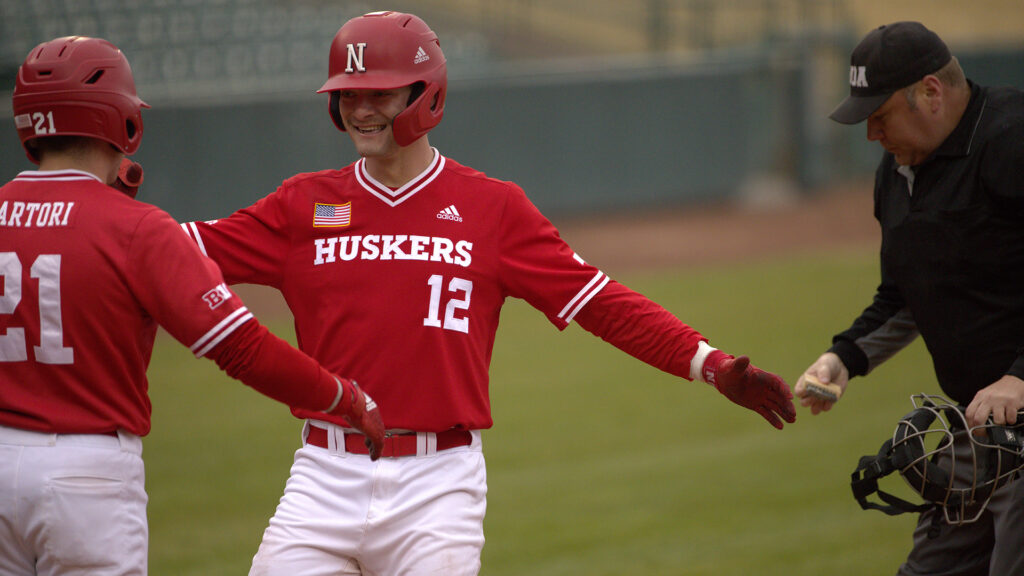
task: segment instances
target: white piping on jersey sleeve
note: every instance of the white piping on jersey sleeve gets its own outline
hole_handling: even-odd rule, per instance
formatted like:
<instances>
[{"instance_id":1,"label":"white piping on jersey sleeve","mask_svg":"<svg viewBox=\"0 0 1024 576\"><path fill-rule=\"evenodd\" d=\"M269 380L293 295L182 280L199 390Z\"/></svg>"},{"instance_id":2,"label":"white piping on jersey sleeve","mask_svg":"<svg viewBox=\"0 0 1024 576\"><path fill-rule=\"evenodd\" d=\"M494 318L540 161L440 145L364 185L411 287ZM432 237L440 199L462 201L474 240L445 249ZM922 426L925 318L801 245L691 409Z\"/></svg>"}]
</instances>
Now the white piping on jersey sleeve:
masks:
<instances>
[{"instance_id":1,"label":"white piping on jersey sleeve","mask_svg":"<svg viewBox=\"0 0 1024 576\"><path fill-rule=\"evenodd\" d=\"M181 227L186 234L188 236L195 242L203 255L209 257L198 228L195 222L186 222L180 224ZM212 224L218 220L210 220L205 223Z\"/></svg>"},{"instance_id":2,"label":"white piping on jersey sleeve","mask_svg":"<svg viewBox=\"0 0 1024 576\"><path fill-rule=\"evenodd\" d=\"M562 310L557 316L568 324L583 307L606 286L610 279L607 275L599 271L584 288L577 293L574 297Z\"/></svg>"},{"instance_id":3,"label":"white piping on jersey sleeve","mask_svg":"<svg viewBox=\"0 0 1024 576\"><path fill-rule=\"evenodd\" d=\"M254 318L253 314L245 307L241 307L233 312L191 345L190 349L197 358L204 356L210 350L218 344L240 326L249 320Z\"/></svg>"}]
</instances>

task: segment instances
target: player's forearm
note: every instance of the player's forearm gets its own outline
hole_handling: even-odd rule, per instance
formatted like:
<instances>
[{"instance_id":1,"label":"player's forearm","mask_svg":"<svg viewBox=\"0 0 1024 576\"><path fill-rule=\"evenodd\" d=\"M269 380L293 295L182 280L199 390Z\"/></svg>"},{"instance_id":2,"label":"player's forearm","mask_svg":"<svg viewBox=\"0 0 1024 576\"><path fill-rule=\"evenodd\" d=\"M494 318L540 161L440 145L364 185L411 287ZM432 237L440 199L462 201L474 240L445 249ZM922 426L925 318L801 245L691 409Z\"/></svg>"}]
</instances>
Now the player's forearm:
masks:
<instances>
[{"instance_id":1,"label":"player's forearm","mask_svg":"<svg viewBox=\"0 0 1024 576\"><path fill-rule=\"evenodd\" d=\"M697 351L699 343L704 340L700 333L684 323L661 306L638 293L612 280L607 286L578 313L575 319L580 326L637 359L671 374L691 380L690 363Z\"/></svg>"},{"instance_id":2,"label":"player's forearm","mask_svg":"<svg viewBox=\"0 0 1024 576\"><path fill-rule=\"evenodd\" d=\"M309 356L293 347L270 332L265 326L254 320L250 320L207 354L227 374L269 397L292 407L323 412L337 400L338 384L334 377Z\"/></svg>"}]
</instances>

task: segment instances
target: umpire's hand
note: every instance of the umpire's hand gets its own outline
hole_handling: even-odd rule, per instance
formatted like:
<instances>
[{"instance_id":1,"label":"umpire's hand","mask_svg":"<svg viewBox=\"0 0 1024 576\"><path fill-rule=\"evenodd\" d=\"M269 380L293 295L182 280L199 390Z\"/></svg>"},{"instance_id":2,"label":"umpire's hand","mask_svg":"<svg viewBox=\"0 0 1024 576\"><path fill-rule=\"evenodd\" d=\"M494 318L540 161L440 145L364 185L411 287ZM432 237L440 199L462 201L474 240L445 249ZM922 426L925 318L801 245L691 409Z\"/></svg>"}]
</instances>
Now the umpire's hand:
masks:
<instances>
[{"instance_id":1,"label":"umpire's hand","mask_svg":"<svg viewBox=\"0 0 1024 576\"><path fill-rule=\"evenodd\" d=\"M808 367L798 379L793 390L794 394L800 401L801 405L810 408L812 414L816 415L822 412L829 411L845 392L849 381L849 371L838 356L832 352L825 352L812 365ZM827 384L831 383L839 386L839 397L834 400L811 394L807 389L807 375L815 377L819 382Z\"/></svg>"},{"instance_id":2,"label":"umpire's hand","mask_svg":"<svg viewBox=\"0 0 1024 576\"><path fill-rule=\"evenodd\" d=\"M991 418L993 423L998 426L1011 426L1018 423L1018 412L1024 408L1024 380L1008 374L977 392L965 411L967 422L970 427L984 426Z\"/></svg>"}]
</instances>

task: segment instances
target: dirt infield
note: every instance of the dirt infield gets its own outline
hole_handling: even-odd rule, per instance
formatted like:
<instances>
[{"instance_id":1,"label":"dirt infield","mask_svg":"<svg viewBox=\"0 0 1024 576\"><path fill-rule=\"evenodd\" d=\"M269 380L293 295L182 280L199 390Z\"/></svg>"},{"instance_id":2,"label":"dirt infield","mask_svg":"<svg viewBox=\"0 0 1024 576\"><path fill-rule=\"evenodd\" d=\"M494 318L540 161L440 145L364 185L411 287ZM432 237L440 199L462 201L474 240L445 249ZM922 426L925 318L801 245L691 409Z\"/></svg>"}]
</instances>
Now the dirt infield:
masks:
<instances>
[{"instance_id":1,"label":"dirt infield","mask_svg":"<svg viewBox=\"0 0 1024 576\"><path fill-rule=\"evenodd\" d=\"M574 220L555 220L561 234L583 257L611 274L670 266L700 265L754 261L785 253L798 253L840 248L870 249L878 245L879 231L872 213L872 192L870 180L840 185L816 192L765 202L741 202L725 205L643 213L632 213Z\"/></svg>"}]
</instances>

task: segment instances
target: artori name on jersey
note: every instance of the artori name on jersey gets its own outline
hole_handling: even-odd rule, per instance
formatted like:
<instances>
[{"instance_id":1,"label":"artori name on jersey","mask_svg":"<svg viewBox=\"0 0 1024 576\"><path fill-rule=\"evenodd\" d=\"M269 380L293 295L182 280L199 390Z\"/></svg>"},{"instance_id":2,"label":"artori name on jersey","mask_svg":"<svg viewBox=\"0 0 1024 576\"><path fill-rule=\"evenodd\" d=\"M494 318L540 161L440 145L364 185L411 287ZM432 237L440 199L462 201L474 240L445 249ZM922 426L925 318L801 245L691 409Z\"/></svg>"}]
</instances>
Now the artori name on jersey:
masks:
<instances>
[{"instance_id":1,"label":"artori name on jersey","mask_svg":"<svg viewBox=\"0 0 1024 576\"><path fill-rule=\"evenodd\" d=\"M315 239L315 256L313 264L318 265L340 261L365 260L412 260L441 262L467 267L471 264L473 243L465 240L455 241L448 238L413 235L350 235Z\"/></svg>"},{"instance_id":2,"label":"artori name on jersey","mask_svg":"<svg viewBox=\"0 0 1024 576\"><path fill-rule=\"evenodd\" d=\"M75 202L34 202L8 201L4 200L0 205L0 226L29 228L36 227L64 227L68 225L70 215Z\"/></svg>"}]
</instances>

